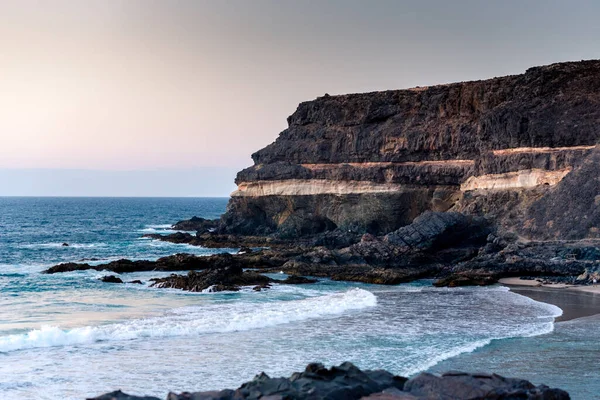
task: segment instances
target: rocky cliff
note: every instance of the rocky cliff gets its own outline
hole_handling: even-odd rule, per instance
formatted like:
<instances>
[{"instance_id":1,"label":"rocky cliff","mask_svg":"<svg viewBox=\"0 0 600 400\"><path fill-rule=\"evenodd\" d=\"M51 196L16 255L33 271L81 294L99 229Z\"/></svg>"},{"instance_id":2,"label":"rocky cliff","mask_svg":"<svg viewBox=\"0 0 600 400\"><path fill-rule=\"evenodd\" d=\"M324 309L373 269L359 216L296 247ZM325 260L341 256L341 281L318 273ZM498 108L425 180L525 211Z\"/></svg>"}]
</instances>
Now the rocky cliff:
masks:
<instances>
[{"instance_id":1,"label":"rocky cliff","mask_svg":"<svg viewBox=\"0 0 600 400\"><path fill-rule=\"evenodd\" d=\"M512 224L511 217L521 223L529 212L529 232L536 233L544 218L534 204L587 158L600 137L600 60L562 63L532 68L523 74L485 80L411 89L337 96L325 96L301 104L288 119L289 127L269 146L253 154L254 165L238 173L236 180L238 186L222 219L224 230L232 233L255 234L277 233L284 236L311 234L338 228L360 232L383 234L408 224L425 210L444 211L451 209L478 214L494 213L506 224ZM517 211L507 208L509 204L518 205Z\"/></svg>"}]
</instances>

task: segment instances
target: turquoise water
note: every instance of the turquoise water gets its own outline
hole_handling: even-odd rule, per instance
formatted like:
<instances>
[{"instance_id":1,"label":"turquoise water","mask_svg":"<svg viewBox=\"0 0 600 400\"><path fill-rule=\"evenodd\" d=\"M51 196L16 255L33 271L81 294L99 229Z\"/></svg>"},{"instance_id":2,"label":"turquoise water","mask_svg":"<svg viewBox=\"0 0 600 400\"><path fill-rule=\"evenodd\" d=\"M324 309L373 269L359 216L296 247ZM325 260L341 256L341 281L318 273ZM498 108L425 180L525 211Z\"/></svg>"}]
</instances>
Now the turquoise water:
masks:
<instances>
[{"instance_id":1,"label":"turquoise water","mask_svg":"<svg viewBox=\"0 0 600 400\"><path fill-rule=\"evenodd\" d=\"M141 279L145 285L100 283L103 272L85 271L52 275L39 274L41 270L55 263L93 258L98 262L125 257L152 259L179 252L206 254L237 249L210 249L165 243L140 238L146 232L169 232L170 223L195 215L213 219L224 211L227 199L0 198L0 391L4 398L81 399L118 388L136 394L151 394L162 398L167 391L202 390L235 387L262 371L275 375L288 375L315 360L331 365L348 360L363 368L384 368L404 376L461 359L462 355L508 341L504 338L521 338L554 333L554 317L561 313L556 307L534 301L500 287L482 288L434 289L428 280L395 286L355 284L322 280L315 285L275 286L268 291L254 292L249 288L237 293L190 293L148 287L149 279L165 273L148 272L123 275L124 280Z\"/></svg>"}]
</instances>

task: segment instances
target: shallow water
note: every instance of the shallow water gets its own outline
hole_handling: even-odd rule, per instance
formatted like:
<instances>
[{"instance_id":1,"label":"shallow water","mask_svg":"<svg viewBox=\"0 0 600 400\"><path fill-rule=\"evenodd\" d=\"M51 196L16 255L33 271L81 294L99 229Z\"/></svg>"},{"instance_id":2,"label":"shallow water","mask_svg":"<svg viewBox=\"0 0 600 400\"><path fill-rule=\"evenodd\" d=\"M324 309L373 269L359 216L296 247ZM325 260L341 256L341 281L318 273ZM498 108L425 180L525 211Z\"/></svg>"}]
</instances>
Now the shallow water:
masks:
<instances>
[{"instance_id":1,"label":"shallow water","mask_svg":"<svg viewBox=\"0 0 600 400\"><path fill-rule=\"evenodd\" d=\"M600 329L600 315L556 323L553 332L532 338L516 338L505 340L494 341L488 346L479 349L472 353L466 353L441 363L432 368L435 373L451 369L493 372L508 376L523 378L539 384L566 389L574 400L585 400L600 399L600 342L598 336Z\"/></svg>"},{"instance_id":2,"label":"shallow water","mask_svg":"<svg viewBox=\"0 0 600 400\"><path fill-rule=\"evenodd\" d=\"M495 339L527 337L550 333L560 309L516 294L502 287L480 288L432 288L428 280L395 286L364 285L321 280L316 285L278 286L258 293L248 289L238 293L190 293L148 287L148 279L165 273L148 272L122 275L123 280L141 279L145 285L100 283L102 272L84 271L51 275L39 274L42 269L55 263L90 258L109 260L123 257L153 259L178 252L205 254L236 249L212 250L140 239L141 234L151 231L169 231L170 223L196 215L213 219L225 210L226 199L0 199L0 390L5 398L80 399L119 388L135 394L152 394L163 398L168 390L180 391L236 387L262 370L274 375L288 375L314 360L330 365L349 360L363 368L384 368L405 376L427 369L446 359L486 346Z\"/></svg>"}]
</instances>

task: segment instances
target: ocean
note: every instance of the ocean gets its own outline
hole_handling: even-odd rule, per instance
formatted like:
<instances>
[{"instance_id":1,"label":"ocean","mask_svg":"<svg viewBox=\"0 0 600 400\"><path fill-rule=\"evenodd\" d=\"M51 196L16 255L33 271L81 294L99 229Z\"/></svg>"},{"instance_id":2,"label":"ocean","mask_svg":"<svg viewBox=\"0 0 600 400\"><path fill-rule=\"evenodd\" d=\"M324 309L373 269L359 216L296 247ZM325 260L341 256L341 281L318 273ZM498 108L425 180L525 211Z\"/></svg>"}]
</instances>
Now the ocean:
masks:
<instances>
[{"instance_id":1,"label":"ocean","mask_svg":"<svg viewBox=\"0 0 600 400\"><path fill-rule=\"evenodd\" d=\"M361 368L381 368L406 376L422 371L439 369L488 370L576 391L580 381L567 382L557 363L542 363L554 353L563 355L561 363L576 355L572 346L590 346L584 339L574 343L566 338L576 326L578 338L597 331L598 323L571 321L554 325L554 318L561 314L560 308L516 294L501 286L481 288L434 288L428 280L393 286L383 286L320 280L317 284L292 286L274 285L272 289L255 293L249 288L236 293L189 293L177 290L149 288L149 278L168 275L162 272L122 274L123 281L141 280L144 285L102 283L99 278L109 273L86 271L49 275L39 273L47 267L64 262L100 263L121 258L154 259L175 253L214 254L238 249L208 249L141 238L144 233L169 233L173 222L195 216L215 218L225 211L227 198L0 198L0 391L3 399L82 399L117 389L133 394L164 397L168 391L193 391L236 387L263 371L273 376L289 375L316 360L329 366L349 360ZM537 353L536 369L528 368L532 357L523 357L523 350ZM284 274L272 274L272 278L285 278Z\"/></svg>"}]
</instances>

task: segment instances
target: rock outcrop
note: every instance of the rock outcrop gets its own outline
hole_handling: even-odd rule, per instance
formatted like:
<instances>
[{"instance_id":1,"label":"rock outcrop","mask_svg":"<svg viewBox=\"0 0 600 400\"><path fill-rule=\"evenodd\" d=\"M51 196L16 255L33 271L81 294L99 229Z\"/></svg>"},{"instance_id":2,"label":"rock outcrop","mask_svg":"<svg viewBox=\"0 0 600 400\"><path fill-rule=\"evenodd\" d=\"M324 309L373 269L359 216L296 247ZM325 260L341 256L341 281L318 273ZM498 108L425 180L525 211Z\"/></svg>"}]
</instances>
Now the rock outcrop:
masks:
<instances>
[{"instance_id":1,"label":"rock outcrop","mask_svg":"<svg viewBox=\"0 0 600 400\"><path fill-rule=\"evenodd\" d=\"M245 271L239 266L234 266L225 268L211 269L203 271L191 271L186 275L173 275L163 278L154 278L151 286L161 288L172 288L184 290L192 292L201 292L205 291L210 292L233 291L238 291L243 286L266 285L273 280L265 276L255 272L249 271Z\"/></svg>"},{"instance_id":2,"label":"rock outcrop","mask_svg":"<svg viewBox=\"0 0 600 400\"><path fill-rule=\"evenodd\" d=\"M188 220L179 221L172 226L172 229L186 231L194 231L202 233L209 232L217 228L218 224L218 220L210 220L200 217L194 216Z\"/></svg>"},{"instance_id":3,"label":"rock outcrop","mask_svg":"<svg viewBox=\"0 0 600 400\"><path fill-rule=\"evenodd\" d=\"M273 144L253 154L254 165L240 172L236 180L239 189L233 193L220 227L223 232L246 234L276 234L282 237L296 237L338 229L360 233L386 234L408 224L425 211L471 211L482 216L482 208L495 212L498 217L510 217L511 211L494 199L518 196L519 206L531 216L533 233L549 216L540 215L544 204L527 208L581 165L583 159L588 156L600 137L600 61L580 61L531 68L521 75L413 89L337 96L325 96L300 104L295 113L288 118L288 127ZM585 235L597 233L589 225ZM529 203L522 206L520 198Z\"/></svg>"},{"instance_id":4,"label":"rock outcrop","mask_svg":"<svg viewBox=\"0 0 600 400\"><path fill-rule=\"evenodd\" d=\"M315 363L309 364L303 372L294 373L288 378L272 378L264 373L259 374L251 381L245 383L236 390L227 389L192 393L186 392L179 394L169 393L166 400L284 400L288 399L301 400L427 400L431 399L446 400L526 399L547 400L569 400L569 394L559 389L552 389L544 385L536 386L526 380L507 378L494 374L470 374L459 372L449 372L440 376L427 373L423 373L411 379L400 377L383 370L363 371L347 362L328 369L321 364ZM127 395L119 390L88 400L160 400L154 397L139 397Z\"/></svg>"}]
</instances>

